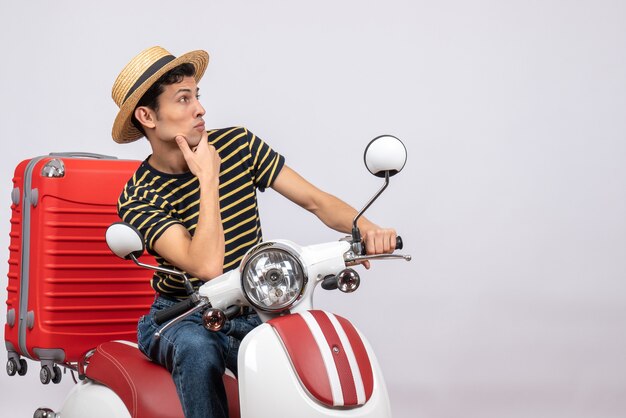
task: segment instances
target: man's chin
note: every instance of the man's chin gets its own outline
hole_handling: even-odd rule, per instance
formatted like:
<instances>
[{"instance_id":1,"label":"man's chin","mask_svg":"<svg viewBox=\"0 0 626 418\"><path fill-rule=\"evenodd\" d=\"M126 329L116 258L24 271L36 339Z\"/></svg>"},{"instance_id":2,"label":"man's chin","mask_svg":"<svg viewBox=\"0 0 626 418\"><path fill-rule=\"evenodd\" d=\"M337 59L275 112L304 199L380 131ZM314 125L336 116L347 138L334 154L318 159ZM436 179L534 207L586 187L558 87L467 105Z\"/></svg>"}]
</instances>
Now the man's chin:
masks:
<instances>
[{"instance_id":1,"label":"man's chin","mask_svg":"<svg viewBox=\"0 0 626 418\"><path fill-rule=\"evenodd\" d=\"M199 135L196 133L195 132L193 136L189 136L188 143L190 147L197 147L200 142L202 138L202 135Z\"/></svg>"},{"instance_id":2,"label":"man's chin","mask_svg":"<svg viewBox=\"0 0 626 418\"><path fill-rule=\"evenodd\" d=\"M191 148L196 147L199 143L202 137L202 135L195 131L193 131L183 135L185 138L187 143Z\"/></svg>"}]
</instances>

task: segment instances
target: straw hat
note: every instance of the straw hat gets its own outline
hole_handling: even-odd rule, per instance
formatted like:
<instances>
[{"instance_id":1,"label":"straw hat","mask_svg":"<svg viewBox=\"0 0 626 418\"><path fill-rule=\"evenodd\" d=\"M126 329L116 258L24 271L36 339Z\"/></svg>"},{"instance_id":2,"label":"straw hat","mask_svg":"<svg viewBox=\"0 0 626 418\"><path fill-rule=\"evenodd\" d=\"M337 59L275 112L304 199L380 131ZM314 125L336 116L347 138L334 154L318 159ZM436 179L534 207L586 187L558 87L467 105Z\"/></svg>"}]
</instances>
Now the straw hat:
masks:
<instances>
[{"instance_id":1,"label":"straw hat","mask_svg":"<svg viewBox=\"0 0 626 418\"><path fill-rule=\"evenodd\" d=\"M144 135L132 124L131 119L138 102L145 93L164 73L177 66L184 63L190 63L194 65L196 83L200 80L206 69L209 59L208 52L201 50L192 51L177 58L164 49L158 46L154 46L143 51L131 60L119 74L112 88L112 98L120 109L116 117L112 130L112 138L119 143L129 143L140 138Z\"/></svg>"}]
</instances>

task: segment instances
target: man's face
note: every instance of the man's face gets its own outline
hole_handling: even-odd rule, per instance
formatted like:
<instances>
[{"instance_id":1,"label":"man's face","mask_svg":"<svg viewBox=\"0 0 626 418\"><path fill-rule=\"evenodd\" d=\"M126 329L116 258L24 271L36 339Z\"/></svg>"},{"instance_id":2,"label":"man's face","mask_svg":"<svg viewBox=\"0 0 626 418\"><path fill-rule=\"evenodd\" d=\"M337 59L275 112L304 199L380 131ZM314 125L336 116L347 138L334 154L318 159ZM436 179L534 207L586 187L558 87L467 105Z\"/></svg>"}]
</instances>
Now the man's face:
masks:
<instances>
[{"instance_id":1,"label":"man's face","mask_svg":"<svg viewBox=\"0 0 626 418\"><path fill-rule=\"evenodd\" d=\"M205 129L203 118L205 111L199 101L198 88L194 77L184 77L184 79L179 83L164 86L164 90L158 98L158 111L156 112L155 129L155 134L158 139L172 142L177 135L183 135L191 147L197 146Z\"/></svg>"}]
</instances>

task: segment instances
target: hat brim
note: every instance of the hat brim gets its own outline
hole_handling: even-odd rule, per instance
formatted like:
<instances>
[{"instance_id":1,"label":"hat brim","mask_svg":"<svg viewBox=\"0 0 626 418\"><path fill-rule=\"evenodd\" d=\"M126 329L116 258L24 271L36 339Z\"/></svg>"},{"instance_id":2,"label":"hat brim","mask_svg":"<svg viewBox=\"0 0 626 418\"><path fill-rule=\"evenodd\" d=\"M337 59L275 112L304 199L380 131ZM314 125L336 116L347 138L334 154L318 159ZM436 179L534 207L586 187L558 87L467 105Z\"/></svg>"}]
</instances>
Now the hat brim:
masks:
<instances>
[{"instance_id":1,"label":"hat brim","mask_svg":"<svg viewBox=\"0 0 626 418\"><path fill-rule=\"evenodd\" d=\"M168 71L182 64L187 63L194 65L195 69L194 77L197 83L201 79L208 65L209 60L209 56L207 52L202 50L196 50L180 56L171 61L158 70L137 88L123 103L115 119L112 130L112 136L114 141L118 143L127 143L132 142L144 136L132 123L131 119L138 102L148 89L164 74Z\"/></svg>"}]
</instances>

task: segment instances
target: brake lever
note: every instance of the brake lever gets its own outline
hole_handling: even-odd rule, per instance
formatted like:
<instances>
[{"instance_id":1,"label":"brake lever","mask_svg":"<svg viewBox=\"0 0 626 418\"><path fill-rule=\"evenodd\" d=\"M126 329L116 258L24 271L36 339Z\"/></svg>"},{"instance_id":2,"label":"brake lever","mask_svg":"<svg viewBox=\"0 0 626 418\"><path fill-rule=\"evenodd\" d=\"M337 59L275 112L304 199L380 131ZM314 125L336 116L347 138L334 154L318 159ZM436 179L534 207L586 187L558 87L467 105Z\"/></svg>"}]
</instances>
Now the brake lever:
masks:
<instances>
[{"instance_id":1,"label":"brake lever","mask_svg":"<svg viewBox=\"0 0 626 418\"><path fill-rule=\"evenodd\" d=\"M210 304L207 298L202 297L197 305L193 308L176 317L169 322L160 329L154 334L154 338L158 340L165 331L174 324L191 315L210 306Z\"/></svg>"},{"instance_id":2,"label":"brake lever","mask_svg":"<svg viewBox=\"0 0 626 418\"><path fill-rule=\"evenodd\" d=\"M371 255L357 256L350 252L344 256L344 260L347 265L353 265L358 264L363 261L370 260L395 259L402 259L406 261L412 261L412 255L390 254L383 254Z\"/></svg>"}]
</instances>

